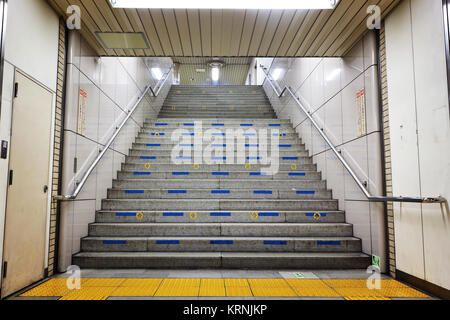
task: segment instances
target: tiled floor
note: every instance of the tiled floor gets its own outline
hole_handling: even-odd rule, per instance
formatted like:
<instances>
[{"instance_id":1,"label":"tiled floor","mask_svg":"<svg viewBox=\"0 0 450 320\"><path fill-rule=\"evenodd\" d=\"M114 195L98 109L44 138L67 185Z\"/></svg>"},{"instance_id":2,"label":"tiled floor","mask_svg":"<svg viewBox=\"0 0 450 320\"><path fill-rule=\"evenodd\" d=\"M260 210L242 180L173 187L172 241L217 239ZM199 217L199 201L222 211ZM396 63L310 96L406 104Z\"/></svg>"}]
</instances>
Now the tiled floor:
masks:
<instances>
[{"instance_id":1,"label":"tiled floor","mask_svg":"<svg viewBox=\"0 0 450 320\"><path fill-rule=\"evenodd\" d=\"M70 290L67 284L71 274L62 274L47 280L11 298L17 300L32 299L83 300L166 299L189 299L198 300L221 299L258 300L265 299L312 299L367 300L416 299L434 299L428 295L384 275L379 276L380 288L368 288L368 277L374 278L364 270L339 271L335 270L310 271L306 270L279 271L235 270L82 270L80 279L81 289Z\"/></svg>"}]
</instances>

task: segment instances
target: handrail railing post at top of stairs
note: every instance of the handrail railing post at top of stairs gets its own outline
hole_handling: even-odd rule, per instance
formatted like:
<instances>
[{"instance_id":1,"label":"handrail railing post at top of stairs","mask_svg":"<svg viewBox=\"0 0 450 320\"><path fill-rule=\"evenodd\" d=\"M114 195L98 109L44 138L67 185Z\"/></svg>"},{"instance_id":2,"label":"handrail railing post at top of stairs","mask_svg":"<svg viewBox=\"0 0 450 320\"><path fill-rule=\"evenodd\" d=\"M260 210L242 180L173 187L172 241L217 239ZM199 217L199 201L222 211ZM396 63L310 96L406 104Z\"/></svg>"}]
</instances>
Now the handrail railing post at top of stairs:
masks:
<instances>
[{"instance_id":1,"label":"handrail railing post at top of stairs","mask_svg":"<svg viewBox=\"0 0 450 320\"><path fill-rule=\"evenodd\" d=\"M403 202L426 203L444 203L448 201L442 196L434 197L427 197L423 198L417 197L398 197L376 196L372 196L357 176L350 166L317 123L312 116L311 112L309 111L303 106L298 97L294 94L289 86L285 86L280 93L276 87L281 88L275 80L270 75L267 69L263 65L259 65L265 75L265 77L279 98L280 98L287 92L290 94L296 103L305 114L319 133L348 172L369 201L374 202Z\"/></svg>"},{"instance_id":2,"label":"handrail railing post at top of stairs","mask_svg":"<svg viewBox=\"0 0 450 320\"><path fill-rule=\"evenodd\" d=\"M170 74L173 69L173 64L169 70L159 81L155 87L156 93L150 84L146 87L143 93L138 99L137 101L129 111L127 115L121 123L117 128L102 150L89 167L83 176L83 177L72 194L66 195L58 195L53 197L54 200L65 201L71 200L75 200L80 192L84 186L90 175L93 171L102 158L106 153L109 149L122 129L131 117L132 115L144 98L150 91L153 96L157 97L168 79L170 78Z\"/></svg>"}]
</instances>

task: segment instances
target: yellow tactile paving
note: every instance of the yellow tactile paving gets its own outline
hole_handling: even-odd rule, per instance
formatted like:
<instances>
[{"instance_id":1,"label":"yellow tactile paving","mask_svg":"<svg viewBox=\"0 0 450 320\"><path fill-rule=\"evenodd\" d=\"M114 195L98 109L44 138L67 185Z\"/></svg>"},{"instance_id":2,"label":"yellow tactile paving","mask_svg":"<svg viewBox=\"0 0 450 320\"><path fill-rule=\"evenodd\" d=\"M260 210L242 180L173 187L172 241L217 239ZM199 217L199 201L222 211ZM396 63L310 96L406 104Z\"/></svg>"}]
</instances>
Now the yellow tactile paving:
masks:
<instances>
[{"instance_id":1,"label":"yellow tactile paving","mask_svg":"<svg viewBox=\"0 0 450 320\"><path fill-rule=\"evenodd\" d=\"M351 297L381 297L385 296L378 290L374 289L373 290L366 288L334 288L334 289L340 296L353 298Z\"/></svg>"},{"instance_id":2,"label":"yellow tactile paving","mask_svg":"<svg viewBox=\"0 0 450 320\"><path fill-rule=\"evenodd\" d=\"M225 284L223 279L201 279L201 281L199 295L201 297L211 296L216 297L225 296Z\"/></svg>"},{"instance_id":3,"label":"yellow tactile paving","mask_svg":"<svg viewBox=\"0 0 450 320\"><path fill-rule=\"evenodd\" d=\"M400 298L400 297L407 298L429 298L429 296L425 294L414 289L407 287L403 287L405 288L383 288L379 289L379 290L375 289L385 296L395 298L393 297Z\"/></svg>"},{"instance_id":4,"label":"yellow tactile paving","mask_svg":"<svg viewBox=\"0 0 450 320\"><path fill-rule=\"evenodd\" d=\"M293 287L302 288L328 288L329 286L321 280L317 279L286 279L287 283Z\"/></svg>"},{"instance_id":5,"label":"yellow tactile paving","mask_svg":"<svg viewBox=\"0 0 450 320\"><path fill-rule=\"evenodd\" d=\"M251 287L252 292L255 297L295 297L298 295L291 288L287 287L260 287L256 286L258 287Z\"/></svg>"},{"instance_id":6,"label":"yellow tactile paving","mask_svg":"<svg viewBox=\"0 0 450 320\"><path fill-rule=\"evenodd\" d=\"M141 288L154 287L154 286L158 287L164 279L144 279L136 278L134 279L127 279L122 283L121 283L120 287L132 287Z\"/></svg>"},{"instance_id":7,"label":"yellow tactile paving","mask_svg":"<svg viewBox=\"0 0 450 320\"><path fill-rule=\"evenodd\" d=\"M227 287L249 287L249 283L247 279L224 279L225 285Z\"/></svg>"},{"instance_id":8,"label":"yellow tactile paving","mask_svg":"<svg viewBox=\"0 0 450 320\"><path fill-rule=\"evenodd\" d=\"M226 296L231 297L245 297L249 296L249 297L253 296L251 289L247 286L237 286L235 287L231 286L227 286L226 289Z\"/></svg>"},{"instance_id":9,"label":"yellow tactile paving","mask_svg":"<svg viewBox=\"0 0 450 320\"><path fill-rule=\"evenodd\" d=\"M84 287L117 287L121 285L126 279L122 278L89 278L84 281L82 285Z\"/></svg>"},{"instance_id":10,"label":"yellow tactile paving","mask_svg":"<svg viewBox=\"0 0 450 320\"><path fill-rule=\"evenodd\" d=\"M87 287L77 290L71 290L68 294L63 296L60 300L105 300L110 297L113 292L116 288L112 287Z\"/></svg>"},{"instance_id":11,"label":"yellow tactile paving","mask_svg":"<svg viewBox=\"0 0 450 320\"><path fill-rule=\"evenodd\" d=\"M111 296L120 297L140 297L142 296L147 297L154 296L158 288L158 286L150 286L145 288L141 287L122 287L114 288L116 289L112 292Z\"/></svg>"},{"instance_id":12,"label":"yellow tactile paving","mask_svg":"<svg viewBox=\"0 0 450 320\"><path fill-rule=\"evenodd\" d=\"M20 295L26 297L62 297L61 300L104 300L111 296L136 297L140 296L179 297L187 297L198 296L203 297L212 296L219 297L223 296L238 297L250 296L261 297L343 297L348 300L389 300L389 298L429 298L429 296L423 293L397 281L386 279L380 280L381 289L367 289L367 280L353 279L220 279L199 279L195 278L165 279L115 278L97 278L81 279L81 289L70 290L67 286L67 278L54 278Z\"/></svg>"},{"instance_id":13,"label":"yellow tactile paving","mask_svg":"<svg viewBox=\"0 0 450 320\"><path fill-rule=\"evenodd\" d=\"M319 287L293 287L293 289L299 297L341 297L341 295L331 288L327 287L323 287L317 286Z\"/></svg>"}]
</instances>

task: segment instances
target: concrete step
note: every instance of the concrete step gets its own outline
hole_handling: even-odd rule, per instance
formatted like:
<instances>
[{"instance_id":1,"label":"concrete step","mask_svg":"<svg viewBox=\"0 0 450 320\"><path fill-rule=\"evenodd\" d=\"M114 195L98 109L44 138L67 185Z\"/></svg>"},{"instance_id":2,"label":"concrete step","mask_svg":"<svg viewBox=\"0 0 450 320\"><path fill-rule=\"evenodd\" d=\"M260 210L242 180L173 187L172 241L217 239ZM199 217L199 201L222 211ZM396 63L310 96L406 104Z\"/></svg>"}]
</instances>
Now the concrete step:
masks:
<instances>
[{"instance_id":1,"label":"concrete step","mask_svg":"<svg viewBox=\"0 0 450 320\"><path fill-rule=\"evenodd\" d=\"M217 119L232 118L237 118L245 115L247 116L251 116L256 119L271 119L275 118L275 114L247 114L249 113L236 114L235 112L231 112L228 114L217 114ZM170 118L184 118L189 114L174 114L166 113L162 114L162 113L159 115L163 115ZM191 113L188 115L194 116L198 119L206 118L210 118L210 116L204 114L196 113Z\"/></svg>"},{"instance_id":2,"label":"concrete step","mask_svg":"<svg viewBox=\"0 0 450 320\"><path fill-rule=\"evenodd\" d=\"M331 191L311 188L298 190L280 190L259 185L251 189L226 189L222 188L216 189L198 189L194 182L191 188L183 189L108 189L107 195L108 199L254 199L317 199L330 200L332 197Z\"/></svg>"},{"instance_id":3,"label":"concrete step","mask_svg":"<svg viewBox=\"0 0 450 320\"><path fill-rule=\"evenodd\" d=\"M140 132L137 137L137 142L139 138L140 139L148 139L145 143L154 142L161 142L172 141L172 135L174 131L169 132ZM283 133L272 133L271 130L267 130L267 135L263 136L263 138L267 138L270 143L273 136L274 137L278 137L280 143L285 143L292 142L299 143L300 139L293 134ZM216 129L218 131L206 133L208 132L197 133L186 131L188 132L182 132L182 136L188 136L193 137L196 135L202 137L207 137L205 136L214 137L221 136L225 139L227 139L226 130L222 130ZM260 135L259 132L251 135L247 134L242 136L248 141L253 138L259 140ZM234 133L233 133L235 142L240 138ZM232 138L233 136L231 135L227 138Z\"/></svg>"},{"instance_id":4,"label":"concrete step","mask_svg":"<svg viewBox=\"0 0 450 320\"><path fill-rule=\"evenodd\" d=\"M242 252L101 252L97 253L87 252L84 252L74 255L72 263L82 268L124 269L133 268L156 269L190 269L213 268L217 269L221 268L226 269L341 269L365 269L371 264L371 260L369 256L361 253L310 253Z\"/></svg>"},{"instance_id":5,"label":"concrete step","mask_svg":"<svg viewBox=\"0 0 450 320\"><path fill-rule=\"evenodd\" d=\"M240 252L244 251L249 252L361 252L361 240L353 237L241 237L87 237L82 239L81 244L81 250L84 252L179 252L183 251L198 252Z\"/></svg>"},{"instance_id":6,"label":"concrete step","mask_svg":"<svg viewBox=\"0 0 450 320\"><path fill-rule=\"evenodd\" d=\"M262 237L349 237L353 236L353 230L352 225L343 223L324 223L320 224L314 223L274 223L270 224L264 223L255 223L253 224L245 223L161 223L93 223L89 225L89 235L93 237L111 237L170 236L195 236L199 237L216 236Z\"/></svg>"},{"instance_id":7,"label":"concrete step","mask_svg":"<svg viewBox=\"0 0 450 320\"><path fill-rule=\"evenodd\" d=\"M261 211L257 212L243 211L218 211L199 211L194 213L182 211L144 211L140 212L132 211L96 211L96 223L209 223L213 222L218 223L292 223L345 223L345 213L342 211L284 211Z\"/></svg>"},{"instance_id":8,"label":"concrete step","mask_svg":"<svg viewBox=\"0 0 450 320\"><path fill-rule=\"evenodd\" d=\"M160 172L183 172L187 171L210 172L217 172L217 175L225 175L230 172L244 171L245 170L249 172L261 172L262 169L268 167L268 165L252 164L235 164L231 165L223 164L205 164L199 165L198 169L194 170L194 164L179 164L181 165L172 164L150 163L147 161L147 165L144 163L138 164L122 163L122 171L137 171ZM279 164L278 171L279 172L306 171L315 169L314 165L306 163L298 165L284 164ZM222 162L226 161L220 160Z\"/></svg>"},{"instance_id":9,"label":"concrete step","mask_svg":"<svg viewBox=\"0 0 450 320\"><path fill-rule=\"evenodd\" d=\"M278 137L277 141L271 136L266 136L261 139L254 137L245 137L240 143L240 138L235 136L227 137L225 133L221 132L213 132L209 133L203 133L203 136L196 136L199 140L197 144L201 142L204 147L209 146L207 145L234 143L236 149L239 143L246 145L249 144L257 144L260 146L271 146L281 145L280 150L285 144L303 146L302 150L304 150L304 145L300 143L298 139L289 138L289 139ZM150 136L144 137L140 135L136 138L135 143L146 144L178 145L181 144L190 144L194 143L194 133L181 133L176 136L174 136L172 141L172 136L162 137L164 138Z\"/></svg>"},{"instance_id":10,"label":"concrete step","mask_svg":"<svg viewBox=\"0 0 450 320\"><path fill-rule=\"evenodd\" d=\"M195 145L194 143L189 143L182 142L178 143L150 143L146 144L140 143L132 143L132 149L139 150L147 150L168 151L172 151L174 147L178 147L178 150L194 151ZM244 143L244 149L248 152L261 152L265 150L270 151L274 148L269 144L265 144ZM303 152L304 156L309 155L304 149L305 147L301 144L279 144L278 149L283 150ZM213 144L209 143L205 143L197 146L202 150L211 145L210 149L214 151L221 150L225 153L228 145L225 142L224 144L218 143ZM235 145L231 147L235 150L238 150L238 145L234 144Z\"/></svg>"},{"instance_id":11,"label":"concrete step","mask_svg":"<svg viewBox=\"0 0 450 320\"><path fill-rule=\"evenodd\" d=\"M203 199L199 201L196 199L102 199L102 210L151 210L187 210L191 211L218 210L232 211L239 210L259 211L272 210L297 210L320 211L325 210L334 211L338 210L338 200L314 200L310 199L304 200L257 199Z\"/></svg>"},{"instance_id":12,"label":"concrete step","mask_svg":"<svg viewBox=\"0 0 450 320\"><path fill-rule=\"evenodd\" d=\"M245 117L244 118L234 119L224 119L221 123L228 124L236 124L247 123L258 124L258 123L267 125L268 124L277 124L289 126L290 124L290 120L284 119L256 119ZM145 121L145 124L162 123L169 123L182 124L186 122L194 122L198 120L194 117L188 117L181 119L171 119L160 117L156 119L149 119ZM202 121L215 121L218 119L212 118L207 118Z\"/></svg>"},{"instance_id":13,"label":"concrete step","mask_svg":"<svg viewBox=\"0 0 450 320\"><path fill-rule=\"evenodd\" d=\"M138 157L147 156L152 158L147 160L155 160L159 159L158 156L171 156L172 149L163 151L161 149L155 150L149 150L146 146L142 149L129 149L129 155L134 157ZM285 157L284 161L285 160L290 160L303 161L305 160L298 156L298 151L284 150L284 148L279 148L279 155L281 158ZM195 156L198 155L203 156L203 150L197 153L196 150L192 150L191 156ZM236 149L234 150L234 154L238 153ZM226 155L226 150L224 150L224 154ZM153 157L157 157L156 159Z\"/></svg>"},{"instance_id":14,"label":"concrete step","mask_svg":"<svg viewBox=\"0 0 450 320\"><path fill-rule=\"evenodd\" d=\"M199 179L194 181L187 179L174 179L170 180L166 179L155 179L151 180L143 179L130 179L126 180L113 180L113 188L122 189L143 188L141 189L160 188L164 189L183 188L188 188L194 186L197 188L212 188L216 189L221 188L243 188L243 189L255 187L255 182L246 179L224 180ZM259 180L258 185L267 188L290 189L294 188L299 189L307 188L322 189L326 189L326 181L316 180Z\"/></svg>"},{"instance_id":15,"label":"concrete step","mask_svg":"<svg viewBox=\"0 0 450 320\"><path fill-rule=\"evenodd\" d=\"M181 176L184 179L211 179L218 180L241 179L255 180L254 181L271 179L276 180L284 179L289 180L321 180L321 173L314 171L303 171L279 172L274 175L266 175L258 171L249 170L247 171L228 171L228 174L213 174L212 171L203 171L202 167L199 170L191 169L187 171L178 170L174 171L156 172L150 170L128 171L122 171L118 172L118 180L129 179L147 179L151 180L156 179L180 179Z\"/></svg>"},{"instance_id":16,"label":"concrete step","mask_svg":"<svg viewBox=\"0 0 450 320\"><path fill-rule=\"evenodd\" d=\"M172 155L155 155L153 156L127 156L125 162L127 164L141 164L152 163L163 164L172 163ZM289 164L291 168L297 166L298 169L302 165L307 164L311 164L312 160L310 157L285 157L280 155L278 158L279 164ZM245 160L246 164L256 164L265 160L271 160L271 157L264 157L260 156L254 157L246 156L244 160ZM193 156L176 156L175 161L180 159L185 160L182 162L191 162L193 163L195 159L204 159L200 153L197 157ZM225 160L224 159L219 157L212 157L208 160L213 160L212 163L215 164L222 163L226 163L227 156ZM232 159L237 159L236 156ZM215 160L217 159L221 159L223 160ZM193 161L186 161L191 160Z\"/></svg>"}]
</instances>

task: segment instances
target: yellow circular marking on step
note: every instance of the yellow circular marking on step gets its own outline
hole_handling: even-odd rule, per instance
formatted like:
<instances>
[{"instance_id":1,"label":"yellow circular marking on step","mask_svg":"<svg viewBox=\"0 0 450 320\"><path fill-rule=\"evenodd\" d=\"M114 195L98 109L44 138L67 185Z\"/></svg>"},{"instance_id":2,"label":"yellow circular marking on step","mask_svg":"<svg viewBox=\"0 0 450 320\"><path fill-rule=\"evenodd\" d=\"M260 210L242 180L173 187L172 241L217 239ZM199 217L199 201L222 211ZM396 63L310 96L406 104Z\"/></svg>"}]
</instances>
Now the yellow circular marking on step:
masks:
<instances>
[{"instance_id":1,"label":"yellow circular marking on step","mask_svg":"<svg viewBox=\"0 0 450 320\"><path fill-rule=\"evenodd\" d=\"M230 106L230 110L233 110L231 111L235 110L235 107L234 106Z\"/></svg>"},{"instance_id":2,"label":"yellow circular marking on step","mask_svg":"<svg viewBox=\"0 0 450 320\"><path fill-rule=\"evenodd\" d=\"M190 213L190 217L192 220L196 220L198 216L198 213L196 212L192 212Z\"/></svg>"},{"instance_id":3,"label":"yellow circular marking on step","mask_svg":"<svg viewBox=\"0 0 450 320\"><path fill-rule=\"evenodd\" d=\"M172 110L175 111L176 109L176 107L174 106L172 106Z\"/></svg>"},{"instance_id":4,"label":"yellow circular marking on step","mask_svg":"<svg viewBox=\"0 0 450 320\"><path fill-rule=\"evenodd\" d=\"M203 132L198 133L199 136L202 137L203 137Z\"/></svg>"},{"instance_id":5,"label":"yellow circular marking on step","mask_svg":"<svg viewBox=\"0 0 450 320\"><path fill-rule=\"evenodd\" d=\"M202 94L205 94L207 92L204 90L203 89Z\"/></svg>"},{"instance_id":6,"label":"yellow circular marking on step","mask_svg":"<svg viewBox=\"0 0 450 320\"><path fill-rule=\"evenodd\" d=\"M252 168L251 164L245 164L245 169L250 170Z\"/></svg>"},{"instance_id":7,"label":"yellow circular marking on step","mask_svg":"<svg viewBox=\"0 0 450 320\"><path fill-rule=\"evenodd\" d=\"M258 212L251 212L251 219L255 220L258 219L259 215Z\"/></svg>"},{"instance_id":8,"label":"yellow circular marking on step","mask_svg":"<svg viewBox=\"0 0 450 320\"><path fill-rule=\"evenodd\" d=\"M138 220L142 220L144 216L143 212L138 212L136 215L136 217Z\"/></svg>"},{"instance_id":9,"label":"yellow circular marking on step","mask_svg":"<svg viewBox=\"0 0 450 320\"><path fill-rule=\"evenodd\" d=\"M297 165L296 164L292 164L291 167L292 170L296 170L297 169Z\"/></svg>"},{"instance_id":10,"label":"yellow circular marking on step","mask_svg":"<svg viewBox=\"0 0 450 320\"><path fill-rule=\"evenodd\" d=\"M181 91L177 91L177 94L181 94Z\"/></svg>"},{"instance_id":11,"label":"yellow circular marking on step","mask_svg":"<svg viewBox=\"0 0 450 320\"><path fill-rule=\"evenodd\" d=\"M253 95L254 94L258 93L256 91L252 91Z\"/></svg>"},{"instance_id":12,"label":"yellow circular marking on step","mask_svg":"<svg viewBox=\"0 0 450 320\"><path fill-rule=\"evenodd\" d=\"M262 106L259 106L258 109L260 112L262 110Z\"/></svg>"},{"instance_id":13,"label":"yellow circular marking on step","mask_svg":"<svg viewBox=\"0 0 450 320\"><path fill-rule=\"evenodd\" d=\"M314 220L320 220L321 216L321 213L317 212L315 212L313 216Z\"/></svg>"},{"instance_id":14,"label":"yellow circular marking on step","mask_svg":"<svg viewBox=\"0 0 450 320\"><path fill-rule=\"evenodd\" d=\"M232 94L234 92L230 90L229 93Z\"/></svg>"},{"instance_id":15,"label":"yellow circular marking on step","mask_svg":"<svg viewBox=\"0 0 450 320\"><path fill-rule=\"evenodd\" d=\"M206 110L206 106L202 106L202 110Z\"/></svg>"},{"instance_id":16,"label":"yellow circular marking on step","mask_svg":"<svg viewBox=\"0 0 450 320\"><path fill-rule=\"evenodd\" d=\"M145 167L147 170L151 168L151 163L147 163L146 162Z\"/></svg>"},{"instance_id":17,"label":"yellow circular marking on step","mask_svg":"<svg viewBox=\"0 0 450 320\"><path fill-rule=\"evenodd\" d=\"M193 167L196 171L197 170L200 168L200 165L198 164L194 164Z\"/></svg>"},{"instance_id":18,"label":"yellow circular marking on step","mask_svg":"<svg viewBox=\"0 0 450 320\"><path fill-rule=\"evenodd\" d=\"M159 137L160 135L160 133L158 132L154 134L156 135L155 136Z\"/></svg>"}]
</instances>

